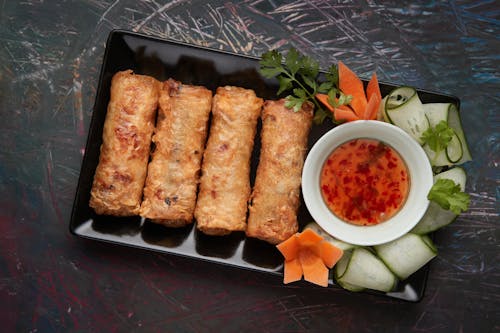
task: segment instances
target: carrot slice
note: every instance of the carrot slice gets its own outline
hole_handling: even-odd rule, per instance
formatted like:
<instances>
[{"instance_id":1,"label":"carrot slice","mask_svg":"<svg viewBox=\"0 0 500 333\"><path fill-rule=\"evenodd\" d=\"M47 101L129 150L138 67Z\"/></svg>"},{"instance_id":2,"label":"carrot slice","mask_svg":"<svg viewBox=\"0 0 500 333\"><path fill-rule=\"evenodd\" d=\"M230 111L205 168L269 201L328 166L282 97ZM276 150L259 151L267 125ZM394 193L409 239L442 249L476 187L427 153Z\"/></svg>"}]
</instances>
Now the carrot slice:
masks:
<instances>
[{"instance_id":1,"label":"carrot slice","mask_svg":"<svg viewBox=\"0 0 500 333\"><path fill-rule=\"evenodd\" d=\"M312 283L325 287L329 286L328 285L328 269L323 262L323 260L318 256L309 251L301 251L299 255L299 259L301 264L305 280Z\"/></svg>"},{"instance_id":2,"label":"carrot slice","mask_svg":"<svg viewBox=\"0 0 500 333\"><path fill-rule=\"evenodd\" d=\"M366 93L366 97L369 101L371 97L371 95L375 94L379 97L380 101L382 98L378 81L376 73L374 72L372 75L371 79L368 84L367 86Z\"/></svg>"},{"instance_id":3,"label":"carrot slice","mask_svg":"<svg viewBox=\"0 0 500 333\"><path fill-rule=\"evenodd\" d=\"M299 242L301 247L316 246L322 241L323 241L323 237L317 234L316 232L309 228L307 228L299 234L298 233L297 238Z\"/></svg>"},{"instance_id":4,"label":"carrot slice","mask_svg":"<svg viewBox=\"0 0 500 333\"><path fill-rule=\"evenodd\" d=\"M297 234L295 234L289 238L276 246L285 258L285 261L293 260L293 259L297 258L300 248L299 240L297 236Z\"/></svg>"},{"instance_id":5,"label":"carrot slice","mask_svg":"<svg viewBox=\"0 0 500 333\"><path fill-rule=\"evenodd\" d=\"M334 112L334 107L328 103L328 95L326 94L316 94L316 96L315 97L326 107L332 112Z\"/></svg>"},{"instance_id":6,"label":"carrot slice","mask_svg":"<svg viewBox=\"0 0 500 333\"><path fill-rule=\"evenodd\" d=\"M363 84L357 75L346 66L343 62L339 61L338 63L339 83L339 87L342 92L347 95L352 95L351 105L357 115L360 116L363 114L366 108L367 102Z\"/></svg>"},{"instance_id":7,"label":"carrot slice","mask_svg":"<svg viewBox=\"0 0 500 333\"><path fill-rule=\"evenodd\" d=\"M324 241L320 243L320 249L321 257L324 263L328 268L331 268L339 261L343 254L343 250L337 247L326 241Z\"/></svg>"},{"instance_id":8,"label":"carrot slice","mask_svg":"<svg viewBox=\"0 0 500 333\"><path fill-rule=\"evenodd\" d=\"M370 98L363 118L369 120L375 120L377 117L378 112L381 101L381 98L376 94L372 94Z\"/></svg>"},{"instance_id":9,"label":"carrot slice","mask_svg":"<svg viewBox=\"0 0 500 333\"><path fill-rule=\"evenodd\" d=\"M284 283L286 284L300 280L303 276L306 281L325 287L328 287L328 268L333 267L343 254L342 250L325 241L321 236L311 229L305 229L305 230L292 236L292 237L277 245L278 250L282 253L285 258L284 269Z\"/></svg>"},{"instance_id":10,"label":"carrot slice","mask_svg":"<svg viewBox=\"0 0 500 333\"><path fill-rule=\"evenodd\" d=\"M355 114L353 110L346 106L338 106L340 107L335 108L334 115L336 121L348 121L346 122L362 119L357 115Z\"/></svg>"},{"instance_id":11,"label":"carrot slice","mask_svg":"<svg viewBox=\"0 0 500 333\"><path fill-rule=\"evenodd\" d=\"M284 262L284 281L282 281L286 284L293 282L298 281L302 278L303 272L302 267L298 258Z\"/></svg>"}]
</instances>

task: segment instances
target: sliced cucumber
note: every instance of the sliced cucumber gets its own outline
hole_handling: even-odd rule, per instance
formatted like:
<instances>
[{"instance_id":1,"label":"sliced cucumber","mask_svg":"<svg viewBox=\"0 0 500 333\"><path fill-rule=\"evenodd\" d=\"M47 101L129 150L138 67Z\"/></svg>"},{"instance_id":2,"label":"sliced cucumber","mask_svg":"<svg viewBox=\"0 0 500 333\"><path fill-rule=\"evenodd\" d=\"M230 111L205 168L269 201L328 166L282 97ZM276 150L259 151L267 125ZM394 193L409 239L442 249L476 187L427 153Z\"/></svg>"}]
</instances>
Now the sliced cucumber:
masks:
<instances>
[{"instance_id":1,"label":"sliced cucumber","mask_svg":"<svg viewBox=\"0 0 500 333\"><path fill-rule=\"evenodd\" d=\"M453 168L435 175L434 178L434 182L438 180L439 179L448 179L452 180L457 184L460 186L461 191L465 191L466 182L466 178L467 178L465 170L461 167L453 167Z\"/></svg>"},{"instance_id":2,"label":"sliced cucumber","mask_svg":"<svg viewBox=\"0 0 500 333\"><path fill-rule=\"evenodd\" d=\"M463 146L461 141L455 131L453 132L455 132L447 147L445 151L446 155L448 161L453 164L457 163L461 158L462 160L463 152Z\"/></svg>"},{"instance_id":3,"label":"sliced cucumber","mask_svg":"<svg viewBox=\"0 0 500 333\"><path fill-rule=\"evenodd\" d=\"M449 109L448 118L448 126L453 128L458 139L461 145L462 153L459 159L453 163L458 164L462 164L466 162L471 160L472 158L465 136L463 130L458 108L455 105L451 104ZM447 149L447 156L453 156L453 152L450 149L450 144Z\"/></svg>"},{"instance_id":4,"label":"sliced cucumber","mask_svg":"<svg viewBox=\"0 0 500 333\"><path fill-rule=\"evenodd\" d=\"M451 104L449 103L428 103L424 104L424 111L428 119L431 126L436 126L439 122L448 120L448 116L449 108Z\"/></svg>"},{"instance_id":5,"label":"sliced cucumber","mask_svg":"<svg viewBox=\"0 0 500 333\"><path fill-rule=\"evenodd\" d=\"M349 283L341 280L338 278L344 274L348 264L352 255L352 251L347 251L349 252L344 252L344 254L340 260L339 260L335 266L334 273L334 277L337 283L338 284L343 288L347 290L357 292L365 290L365 289L366 288L355 285Z\"/></svg>"},{"instance_id":6,"label":"sliced cucumber","mask_svg":"<svg viewBox=\"0 0 500 333\"><path fill-rule=\"evenodd\" d=\"M425 235L420 235L409 233L391 242L375 246L375 250L377 254L387 266L399 279L403 280L407 278L418 270L437 255L437 250L429 237Z\"/></svg>"},{"instance_id":7,"label":"sliced cucumber","mask_svg":"<svg viewBox=\"0 0 500 333\"><path fill-rule=\"evenodd\" d=\"M387 97L386 95L381 101L377 115L377 120L388 122L389 122L387 115L385 113L385 108Z\"/></svg>"},{"instance_id":8,"label":"sliced cucumber","mask_svg":"<svg viewBox=\"0 0 500 333\"><path fill-rule=\"evenodd\" d=\"M411 233L420 234L427 234L452 223L456 219L458 215L449 210L444 209L434 202L430 202L428 209L422 218L418 223L411 231ZM453 180L456 184L459 184L462 191L465 191L466 179L466 172L460 167L455 167L434 176L434 182L442 178Z\"/></svg>"},{"instance_id":9,"label":"sliced cucumber","mask_svg":"<svg viewBox=\"0 0 500 333\"><path fill-rule=\"evenodd\" d=\"M414 228L410 231L413 233L423 235L432 232L436 230L452 223L456 219L458 215L449 210L442 209L437 203L431 201L424 215Z\"/></svg>"},{"instance_id":10,"label":"sliced cucumber","mask_svg":"<svg viewBox=\"0 0 500 333\"><path fill-rule=\"evenodd\" d=\"M315 222L313 221L306 225L304 229L308 229L307 228L311 229L321 236L327 241L336 247L341 249L345 251L349 250L355 247L355 245L348 243L344 242L333 237L329 234L323 229Z\"/></svg>"},{"instance_id":11,"label":"sliced cucumber","mask_svg":"<svg viewBox=\"0 0 500 333\"><path fill-rule=\"evenodd\" d=\"M415 89L410 87L400 87L393 90L387 97L385 104L384 116L387 121L399 127L412 136L417 141L421 144L423 143L421 138L423 133L429 128L429 122L425 114L423 105L419 98Z\"/></svg>"},{"instance_id":12,"label":"sliced cucumber","mask_svg":"<svg viewBox=\"0 0 500 333\"><path fill-rule=\"evenodd\" d=\"M345 253L342 258L335 267L335 276L337 283L341 286L346 286L350 288L361 290L364 288L386 292L392 291L396 286L398 282L397 278L377 256L365 248L361 247L357 247L352 250Z\"/></svg>"},{"instance_id":13,"label":"sliced cucumber","mask_svg":"<svg viewBox=\"0 0 500 333\"><path fill-rule=\"evenodd\" d=\"M430 126L435 126L443 120L447 122L449 127L453 129L454 134L446 149L438 153L434 152L428 145L424 145L424 149L430 160L433 166L450 166L456 164L461 164L471 159L471 156L463 132L457 108L454 104L448 103L428 103L424 105L424 111L429 121Z\"/></svg>"}]
</instances>

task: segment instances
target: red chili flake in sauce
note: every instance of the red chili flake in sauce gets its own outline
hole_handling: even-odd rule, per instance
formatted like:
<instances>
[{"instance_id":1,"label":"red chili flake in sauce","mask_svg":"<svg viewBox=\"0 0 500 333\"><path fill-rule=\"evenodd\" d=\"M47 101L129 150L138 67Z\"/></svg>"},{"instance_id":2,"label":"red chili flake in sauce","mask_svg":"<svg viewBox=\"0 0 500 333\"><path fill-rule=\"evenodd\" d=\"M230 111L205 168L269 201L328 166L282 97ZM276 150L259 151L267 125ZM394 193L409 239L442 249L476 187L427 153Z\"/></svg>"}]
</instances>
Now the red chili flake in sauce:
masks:
<instances>
[{"instance_id":1,"label":"red chili flake in sauce","mask_svg":"<svg viewBox=\"0 0 500 333\"><path fill-rule=\"evenodd\" d=\"M377 140L364 138L349 141L341 145L333 151L324 164L321 174L320 185L323 198L332 212L344 221L357 225L375 225L385 221L392 217L402 206L407 197L410 186L407 167L399 154L387 144Z\"/></svg>"}]
</instances>

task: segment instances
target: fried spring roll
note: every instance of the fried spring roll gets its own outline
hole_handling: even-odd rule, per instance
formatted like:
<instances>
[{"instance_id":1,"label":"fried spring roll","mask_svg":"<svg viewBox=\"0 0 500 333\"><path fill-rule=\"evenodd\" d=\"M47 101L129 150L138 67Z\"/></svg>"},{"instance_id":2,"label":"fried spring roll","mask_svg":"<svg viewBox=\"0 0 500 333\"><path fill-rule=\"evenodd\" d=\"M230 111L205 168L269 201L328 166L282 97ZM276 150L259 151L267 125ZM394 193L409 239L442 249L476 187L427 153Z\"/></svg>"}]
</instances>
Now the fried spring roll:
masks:
<instances>
[{"instance_id":1,"label":"fried spring roll","mask_svg":"<svg viewBox=\"0 0 500 333\"><path fill-rule=\"evenodd\" d=\"M138 215L145 181L156 112L157 107L160 84L156 79L148 76L134 74L130 69L116 73L112 79L110 97L103 129L103 142L100 149L99 162L95 172L89 205L99 214L122 216Z\"/></svg>"},{"instance_id":2,"label":"fried spring roll","mask_svg":"<svg viewBox=\"0 0 500 333\"><path fill-rule=\"evenodd\" d=\"M161 224L171 227L181 227L191 223L193 219L202 156L207 135L207 128L212 99L212 92L204 87L198 86L184 85L170 78L163 85L160 93L158 117L153 140L155 147L148 169L143 201L141 207L140 215Z\"/></svg>"},{"instance_id":3,"label":"fried spring roll","mask_svg":"<svg viewBox=\"0 0 500 333\"><path fill-rule=\"evenodd\" d=\"M313 108L311 104L303 104L302 109L297 112L286 108L282 99L278 101L266 101L262 113L261 149L255 182L251 197L248 224L246 232L247 236L258 238L275 245L287 239L298 231L297 213L300 203L300 197L301 175L308 143L308 135L312 124L313 114Z\"/></svg>"},{"instance_id":4,"label":"fried spring roll","mask_svg":"<svg viewBox=\"0 0 500 333\"><path fill-rule=\"evenodd\" d=\"M254 91L236 87L227 86L218 88L213 100L212 112L213 116L209 137L203 160L200 188L195 213L197 228L205 234L214 235L224 235L234 231L242 231L246 229L247 205L251 190L250 183L250 160L253 148L257 122L260 115L263 100L255 95Z\"/></svg>"}]
</instances>

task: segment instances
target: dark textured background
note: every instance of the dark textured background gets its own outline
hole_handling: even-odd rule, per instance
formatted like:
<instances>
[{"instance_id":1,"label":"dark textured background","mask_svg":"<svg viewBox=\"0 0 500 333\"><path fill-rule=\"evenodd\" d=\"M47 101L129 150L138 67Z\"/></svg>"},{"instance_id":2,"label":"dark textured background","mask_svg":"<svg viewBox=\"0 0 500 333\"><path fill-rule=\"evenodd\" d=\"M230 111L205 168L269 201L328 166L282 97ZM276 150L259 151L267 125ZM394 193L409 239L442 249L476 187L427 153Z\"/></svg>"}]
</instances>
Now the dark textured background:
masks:
<instances>
[{"instance_id":1,"label":"dark textured background","mask_svg":"<svg viewBox=\"0 0 500 333\"><path fill-rule=\"evenodd\" d=\"M23 2L3 0L0 5L0 320L4 332L98 331L253 332L337 331L342 332L500 332L499 216L500 104L500 5L495 1L281 1L263 0L231 2L125 0L47 1L28 0ZM452 225L435 233L439 256L432 262L425 297L416 304L373 295L349 293L337 288L321 289L302 282L285 286L274 276L166 255L77 239L69 234L68 225L107 35L115 27L238 53L258 56L271 47L286 51L291 45L320 61L322 67L341 59L365 79L375 70L382 81L405 84L458 96L462 102L462 118L475 161L465 165L469 176L467 188L472 198L471 208Z\"/></svg>"}]
</instances>

